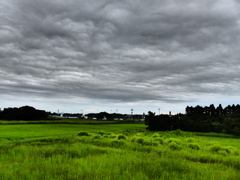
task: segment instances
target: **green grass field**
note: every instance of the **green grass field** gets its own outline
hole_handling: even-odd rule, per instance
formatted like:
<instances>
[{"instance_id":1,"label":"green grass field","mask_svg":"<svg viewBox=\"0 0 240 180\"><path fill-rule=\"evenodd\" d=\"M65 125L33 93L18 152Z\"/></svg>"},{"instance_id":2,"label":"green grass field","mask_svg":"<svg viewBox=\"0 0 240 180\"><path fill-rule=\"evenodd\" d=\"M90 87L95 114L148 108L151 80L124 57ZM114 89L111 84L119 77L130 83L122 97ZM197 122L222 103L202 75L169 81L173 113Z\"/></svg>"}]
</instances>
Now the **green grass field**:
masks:
<instances>
[{"instance_id":1,"label":"green grass field","mask_svg":"<svg viewBox=\"0 0 240 180\"><path fill-rule=\"evenodd\" d=\"M0 180L13 180L17 179L22 180L58 179L75 180L113 180L117 179L124 180L132 179L141 180L157 180L161 179L166 180L212 180L236 180L240 179L240 144L239 139L221 134L198 134L199 136L192 133L179 131L165 132L146 132L144 124L103 124L99 125L75 124L19 124L17 125L0 125Z\"/></svg>"},{"instance_id":2,"label":"green grass field","mask_svg":"<svg viewBox=\"0 0 240 180\"><path fill-rule=\"evenodd\" d=\"M9 142L26 141L50 137L62 137L76 134L80 131L96 132L100 131L104 131L106 130L110 132L114 132L118 133L128 129L144 128L146 126L142 124L101 124L96 125L78 124L22 124L20 125L0 125L0 143Z\"/></svg>"}]
</instances>

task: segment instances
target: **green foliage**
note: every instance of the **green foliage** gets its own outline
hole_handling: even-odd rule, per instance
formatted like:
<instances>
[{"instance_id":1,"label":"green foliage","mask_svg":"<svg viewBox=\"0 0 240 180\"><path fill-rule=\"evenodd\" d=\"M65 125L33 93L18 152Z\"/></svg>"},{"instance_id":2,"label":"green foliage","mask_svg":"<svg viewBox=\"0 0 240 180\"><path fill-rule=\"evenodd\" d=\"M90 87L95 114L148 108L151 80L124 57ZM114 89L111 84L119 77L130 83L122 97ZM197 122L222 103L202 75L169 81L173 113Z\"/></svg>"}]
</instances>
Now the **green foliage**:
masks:
<instances>
[{"instance_id":1,"label":"green foliage","mask_svg":"<svg viewBox=\"0 0 240 180\"><path fill-rule=\"evenodd\" d=\"M181 140L174 138L169 138L168 140L167 138L167 143L169 143L173 142L177 144L181 144Z\"/></svg>"},{"instance_id":2,"label":"green foliage","mask_svg":"<svg viewBox=\"0 0 240 180\"><path fill-rule=\"evenodd\" d=\"M235 155L239 155L239 151L234 147L230 146L223 146L216 144L212 146L208 149L213 153L215 153L225 155L231 154Z\"/></svg>"},{"instance_id":3,"label":"green foliage","mask_svg":"<svg viewBox=\"0 0 240 180\"><path fill-rule=\"evenodd\" d=\"M118 138L118 140L123 139L121 140L126 140L126 137L123 135L119 135Z\"/></svg>"},{"instance_id":4,"label":"green foliage","mask_svg":"<svg viewBox=\"0 0 240 180\"><path fill-rule=\"evenodd\" d=\"M173 141L171 141L168 145L171 150L181 150L182 148L182 146Z\"/></svg>"},{"instance_id":5,"label":"green foliage","mask_svg":"<svg viewBox=\"0 0 240 180\"><path fill-rule=\"evenodd\" d=\"M136 142L137 140L136 136L135 138L134 136L132 139L131 137L131 142Z\"/></svg>"},{"instance_id":6,"label":"green foliage","mask_svg":"<svg viewBox=\"0 0 240 180\"><path fill-rule=\"evenodd\" d=\"M164 139L160 137L156 138L154 138L154 141L158 142L158 143L163 145L164 143Z\"/></svg>"},{"instance_id":7,"label":"green foliage","mask_svg":"<svg viewBox=\"0 0 240 180\"><path fill-rule=\"evenodd\" d=\"M199 144L194 143L191 143L187 144L188 147L195 150L200 150L200 148Z\"/></svg>"},{"instance_id":8,"label":"green foliage","mask_svg":"<svg viewBox=\"0 0 240 180\"><path fill-rule=\"evenodd\" d=\"M194 139L193 138L189 138L188 137L187 142L194 142Z\"/></svg>"},{"instance_id":9,"label":"green foliage","mask_svg":"<svg viewBox=\"0 0 240 180\"><path fill-rule=\"evenodd\" d=\"M107 133L103 132L99 131L101 132L96 133L102 136L106 134Z\"/></svg>"},{"instance_id":10,"label":"green foliage","mask_svg":"<svg viewBox=\"0 0 240 180\"><path fill-rule=\"evenodd\" d=\"M38 126L34 129L35 125L14 125L10 132L9 127L1 127L0 136L7 138L13 138L14 142L10 139L8 143L0 144L0 179L7 179L11 180L16 179L22 180L29 179L82 179L89 180L96 179L100 180L111 179L125 179L148 180L169 179L173 180L182 179L194 179L198 180L217 179L221 180L230 179L239 179L240 159L239 153L240 145L239 139L230 137L198 136L193 135L190 137L181 132L180 135L173 132L140 132L136 131L131 133L126 137L123 133L127 127L123 126L113 127L112 125L106 126L102 135L99 134L99 126L92 125L86 126L56 126L42 125ZM29 139L29 132L41 137ZM16 139L17 135L21 135L26 132L27 136L20 136L24 139ZM78 136L80 132L84 132L91 136ZM118 139L119 136L123 136L127 139ZM67 130L69 134L64 134ZM39 128L39 132L35 131ZM114 135L114 139L110 138Z\"/></svg>"},{"instance_id":11,"label":"green foliage","mask_svg":"<svg viewBox=\"0 0 240 180\"><path fill-rule=\"evenodd\" d=\"M216 109L212 103L209 107L205 106L205 107L198 106L194 107L186 107L186 114L179 114L171 116L165 115L156 115L151 112L145 117L145 124L148 125L147 129L153 131L170 131L175 130L171 133L175 133L176 136L190 136L186 131L193 132L213 132L218 133L225 132L236 136L240 136L240 105L234 105L230 106L230 105L223 109L220 103Z\"/></svg>"},{"instance_id":12,"label":"green foliage","mask_svg":"<svg viewBox=\"0 0 240 180\"><path fill-rule=\"evenodd\" d=\"M137 143L142 144L143 144L144 140L144 138L137 138L136 141Z\"/></svg>"},{"instance_id":13,"label":"green foliage","mask_svg":"<svg viewBox=\"0 0 240 180\"><path fill-rule=\"evenodd\" d=\"M220 145L216 144L212 146L208 149L212 152L215 153L216 153L221 150L222 150L222 147Z\"/></svg>"},{"instance_id":14,"label":"green foliage","mask_svg":"<svg viewBox=\"0 0 240 180\"><path fill-rule=\"evenodd\" d=\"M159 136L159 134L154 133L152 137L154 138L158 138Z\"/></svg>"},{"instance_id":15,"label":"green foliage","mask_svg":"<svg viewBox=\"0 0 240 180\"><path fill-rule=\"evenodd\" d=\"M96 135L92 138L96 140L98 139L102 139L102 136L100 135Z\"/></svg>"},{"instance_id":16,"label":"green foliage","mask_svg":"<svg viewBox=\"0 0 240 180\"><path fill-rule=\"evenodd\" d=\"M113 139L117 137L116 135L109 135L108 138Z\"/></svg>"},{"instance_id":17,"label":"green foliage","mask_svg":"<svg viewBox=\"0 0 240 180\"><path fill-rule=\"evenodd\" d=\"M85 132L80 132L79 131L78 136L90 136L89 133Z\"/></svg>"},{"instance_id":18,"label":"green foliage","mask_svg":"<svg viewBox=\"0 0 240 180\"><path fill-rule=\"evenodd\" d=\"M115 147L120 147L126 144L126 141L125 141L121 139L119 140L114 140L110 143Z\"/></svg>"},{"instance_id":19,"label":"green foliage","mask_svg":"<svg viewBox=\"0 0 240 180\"><path fill-rule=\"evenodd\" d=\"M234 127L231 133L236 136L240 136L240 126L236 127Z\"/></svg>"}]
</instances>

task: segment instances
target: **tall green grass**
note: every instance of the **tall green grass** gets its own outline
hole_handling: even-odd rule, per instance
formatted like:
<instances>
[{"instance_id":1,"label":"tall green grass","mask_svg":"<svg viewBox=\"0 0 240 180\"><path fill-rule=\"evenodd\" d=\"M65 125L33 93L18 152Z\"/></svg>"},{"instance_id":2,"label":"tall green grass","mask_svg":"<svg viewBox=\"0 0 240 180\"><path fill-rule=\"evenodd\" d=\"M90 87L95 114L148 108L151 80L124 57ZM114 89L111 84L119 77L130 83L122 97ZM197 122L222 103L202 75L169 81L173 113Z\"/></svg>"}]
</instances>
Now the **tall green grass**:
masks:
<instances>
[{"instance_id":1,"label":"tall green grass","mask_svg":"<svg viewBox=\"0 0 240 180\"><path fill-rule=\"evenodd\" d=\"M0 144L0 179L5 180L41 180L39 179L80 180L110 180L114 179L126 180L130 179L137 180L157 180L161 179L166 180L216 180L234 180L240 179L240 157L239 153L240 149L240 144L239 139L213 137L205 136L197 136L191 133L183 132L179 130L170 132L151 132L143 130L143 127L139 125L107 125L101 126L90 125L86 126L56 125L23 125L14 127L1 127L4 131L0 134L3 138L10 137L14 138L18 136L22 137L23 139ZM30 138L28 133L35 133L39 138ZM16 130L12 134L10 130ZM24 132L28 135L24 136Z\"/></svg>"},{"instance_id":2,"label":"tall green grass","mask_svg":"<svg viewBox=\"0 0 240 180\"><path fill-rule=\"evenodd\" d=\"M75 143L62 143L50 145L17 145L19 146L1 148L0 153L1 166L0 171L0 179L17 179L21 180L48 179L83 179L87 180L98 179L102 180L109 179L140 179L144 180L149 179L202 179L238 179L239 177L238 169L224 164L224 163L205 163L198 161L192 161L177 155L174 150L173 153L159 153L157 149L154 148L150 151L141 147L140 151L127 148L128 145L125 144L126 147L121 149L113 147L88 144Z\"/></svg>"},{"instance_id":3,"label":"tall green grass","mask_svg":"<svg viewBox=\"0 0 240 180\"><path fill-rule=\"evenodd\" d=\"M97 125L75 124L24 124L22 125L0 125L0 143L24 141L39 139L50 137L66 136L75 134L79 132L79 131L96 132L100 131L117 132L121 132L130 129L137 129L141 128L144 129L146 125L140 124L107 124Z\"/></svg>"}]
</instances>

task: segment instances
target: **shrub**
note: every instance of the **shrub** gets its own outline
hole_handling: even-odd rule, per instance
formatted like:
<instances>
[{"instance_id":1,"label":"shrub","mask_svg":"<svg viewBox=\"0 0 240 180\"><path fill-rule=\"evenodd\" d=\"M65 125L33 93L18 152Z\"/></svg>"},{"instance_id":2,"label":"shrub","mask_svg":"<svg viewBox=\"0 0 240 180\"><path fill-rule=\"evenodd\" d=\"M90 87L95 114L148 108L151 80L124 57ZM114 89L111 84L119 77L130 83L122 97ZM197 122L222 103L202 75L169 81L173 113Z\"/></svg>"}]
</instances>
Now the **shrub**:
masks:
<instances>
[{"instance_id":1,"label":"shrub","mask_svg":"<svg viewBox=\"0 0 240 180\"><path fill-rule=\"evenodd\" d=\"M118 140L123 139L121 140L126 140L126 137L123 135L119 135L118 138Z\"/></svg>"},{"instance_id":2,"label":"shrub","mask_svg":"<svg viewBox=\"0 0 240 180\"><path fill-rule=\"evenodd\" d=\"M86 132L80 132L79 131L78 136L91 136Z\"/></svg>"}]
</instances>

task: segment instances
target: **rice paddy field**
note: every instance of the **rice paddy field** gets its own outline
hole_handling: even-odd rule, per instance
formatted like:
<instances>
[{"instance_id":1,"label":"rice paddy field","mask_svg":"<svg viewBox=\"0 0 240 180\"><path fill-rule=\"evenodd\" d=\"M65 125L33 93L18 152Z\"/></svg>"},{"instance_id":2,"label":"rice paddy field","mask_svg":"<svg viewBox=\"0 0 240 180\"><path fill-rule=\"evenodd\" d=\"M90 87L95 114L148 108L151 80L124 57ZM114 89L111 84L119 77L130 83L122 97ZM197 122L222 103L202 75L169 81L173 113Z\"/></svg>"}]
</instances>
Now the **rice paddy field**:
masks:
<instances>
[{"instance_id":1,"label":"rice paddy field","mask_svg":"<svg viewBox=\"0 0 240 180\"><path fill-rule=\"evenodd\" d=\"M0 179L3 180L56 180L119 180L182 180L240 180L240 144L239 139L229 135L212 133L202 133L196 134L189 132L184 132L179 130L168 132L152 132L146 131L144 124L90 124L33 124L21 123L23 124L5 125L0 125Z\"/></svg>"}]
</instances>

